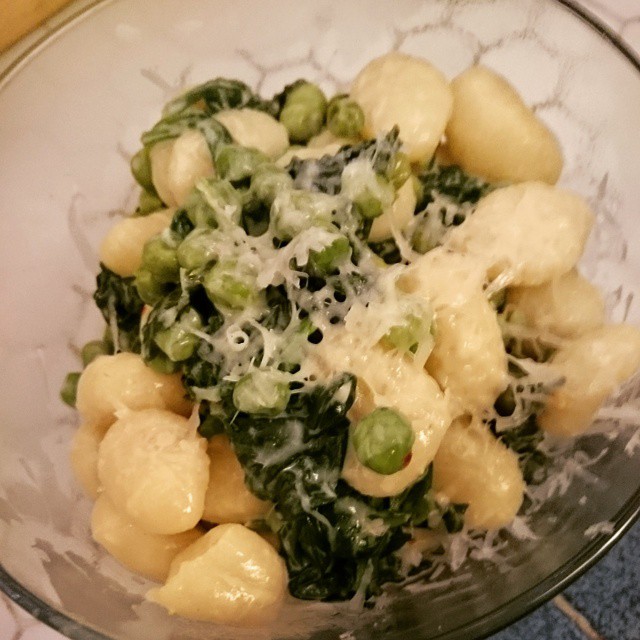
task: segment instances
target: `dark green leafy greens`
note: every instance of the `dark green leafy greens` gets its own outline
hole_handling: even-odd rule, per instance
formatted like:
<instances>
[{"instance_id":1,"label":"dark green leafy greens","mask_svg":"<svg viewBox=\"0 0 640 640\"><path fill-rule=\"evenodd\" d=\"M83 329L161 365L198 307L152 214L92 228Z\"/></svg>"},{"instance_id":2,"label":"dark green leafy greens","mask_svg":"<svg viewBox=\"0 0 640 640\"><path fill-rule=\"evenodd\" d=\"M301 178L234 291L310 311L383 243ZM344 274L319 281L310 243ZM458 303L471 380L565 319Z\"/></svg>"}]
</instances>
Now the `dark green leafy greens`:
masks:
<instances>
[{"instance_id":1,"label":"dark green leafy greens","mask_svg":"<svg viewBox=\"0 0 640 640\"><path fill-rule=\"evenodd\" d=\"M458 165L442 166L434 158L429 165L416 175L420 186L419 196L417 200L416 211L410 242L414 249L421 253L425 253L442 243L448 230L463 223L468 216L472 214L478 200L489 192L494 187L481 179L468 175Z\"/></svg>"},{"instance_id":2,"label":"dark green leafy greens","mask_svg":"<svg viewBox=\"0 0 640 640\"><path fill-rule=\"evenodd\" d=\"M133 277L123 278L110 270L105 266L101 264L101 271L97 277L97 288L93 297L109 328L113 334L113 326L117 327L117 335L112 335L111 339L118 344L119 350L140 352L140 319L144 304L139 295L135 286Z\"/></svg>"},{"instance_id":3,"label":"dark green leafy greens","mask_svg":"<svg viewBox=\"0 0 640 640\"><path fill-rule=\"evenodd\" d=\"M417 177L421 185L421 196L417 203L416 210L420 211L437 198L444 196L457 204L468 203L475 204L493 188L489 183L466 173L458 165L443 166L433 159L426 167L417 173Z\"/></svg>"},{"instance_id":4,"label":"dark green leafy greens","mask_svg":"<svg viewBox=\"0 0 640 640\"><path fill-rule=\"evenodd\" d=\"M176 138L189 129L194 129L199 131L203 134L213 157L221 144L231 142L231 137L225 127L215 119L208 117L202 112L198 110L192 110L162 119L150 130L143 134L141 139L144 147L150 147L161 141Z\"/></svg>"},{"instance_id":5,"label":"dark green leafy greens","mask_svg":"<svg viewBox=\"0 0 640 640\"><path fill-rule=\"evenodd\" d=\"M517 454L524 480L528 484L538 484L544 481L550 460L548 456L538 448L544 437L542 432L536 423L535 415L531 414L524 422L517 426L497 433L494 426L492 431L500 441Z\"/></svg>"},{"instance_id":6,"label":"dark green leafy greens","mask_svg":"<svg viewBox=\"0 0 640 640\"><path fill-rule=\"evenodd\" d=\"M217 78L201 84L175 98L164 107L163 112L165 118L175 116L184 112L189 108L200 102L200 109L208 115L212 115L222 110L248 108L264 111L273 116L277 116L280 107L277 99L265 100L255 93L247 84L235 79Z\"/></svg>"},{"instance_id":7,"label":"dark green leafy greens","mask_svg":"<svg viewBox=\"0 0 640 640\"><path fill-rule=\"evenodd\" d=\"M463 223L467 216L471 214L476 203L493 188L487 181L468 175L458 166L442 166L434 159L416 174L417 198L413 221L408 228L407 239L411 247L419 253L425 253L440 244L449 228ZM370 244L371 249L388 264L402 262L402 256L395 240L391 239Z\"/></svg>"},{"instance_id":8,"label":"dark green leafy greens","mask_svg":"<svg viewBox=\"0 0 640 640\"><path fill-rule=\"evenodd\" d=\"M219 78L198 86L168 103L163 111L163 116L152 129L143 134L142 141L146 148L160 141L177 137L188 129L196 129L202 132L208 143L213 157L219 145L224 142L231 142L231 138L223 125L212 117L217 113L226 109L238 109L246 107L265 111L274 116L277 112L277 105L272 101L264 101L245 84L239 81Z\"/></svg>"},{"instance_id":9,"label":"dark green leafy greens","mask_svg":"<svg viewBox=\"0 0 640 640\"><path fill-rule=\"evenodd\" d=\"M494 406L497 417L488 421L489 426L498 439L517 454L525 482L529 484L538 484L544 480L549 466L549 457L539 448L544 436L536 421L537 416L543 411L548 395L562 382L562 378L555 380L538 380L527 374L527 359L511 357L509 364L510 382L507 388L497 399Z\"/></svg>"},{"instance_id":10,"label":"dark green leafy greens","mask_svg":"<svg viewBox=\"0 0 640 640\"><path fill-rule=\"evenodd\" d=\"M358 493L339 478L347 443L349 421L346 414L355 396L355 378L346 373L324 386L317 386L293 396L285 412L275 417L256 416L237 412L232 401L232 384L222 392L223 415L214 417L217 424L222 423L245 470L248 486L258 497L275 502L275 513L272 518L283 546L289 574L289 589L294 596L305 599L345 600L359 593L366 597L379 593L384 582L403 580L400 558L395 554L410 537L405 528L412 526L425 526L436 515L449 531L460 531L465 505L452 505L445 509L439 508L431 493L431 467L425 476L398 496L382 499L369 498Z\"/></svg>"},{"instance_id":11,"label":"dark green leafy greens","mask_svg":"<svg viewBox=\"0 0 640 640\"><path fill-rule=\"evenodd\" d=\"M401 145L398 128L394 127L388 134L375 139L352 145L343 146L335 155L326 155L318 159L301 159L295 156L287 167L296 187L334 195L340 192L341 186L341 177L346 165L358 159L369 159L376 173L384 175L392 158L399 150Z\"/></svg>"}]
</instances>

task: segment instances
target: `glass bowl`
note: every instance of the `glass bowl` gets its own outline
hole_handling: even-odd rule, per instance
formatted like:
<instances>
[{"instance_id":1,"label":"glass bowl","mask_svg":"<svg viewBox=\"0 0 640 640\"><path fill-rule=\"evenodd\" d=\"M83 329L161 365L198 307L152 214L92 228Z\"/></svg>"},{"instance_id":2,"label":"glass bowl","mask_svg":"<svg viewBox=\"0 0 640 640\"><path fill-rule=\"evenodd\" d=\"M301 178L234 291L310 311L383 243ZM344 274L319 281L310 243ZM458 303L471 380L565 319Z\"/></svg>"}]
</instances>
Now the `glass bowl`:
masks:
<instances>
[{"instance_id":1,"label":"glass bowl","mask_svg":"<svg viewBox=\"0 0 640 640\"><path fill-rule=\"evenodd\" d=\"M594 432L575 443L562 477L574 476L566 493L551 497L530 522L531 531L512 531L497 563L484 560L480 551L451 580L391 587L375 608L363 612L352 605L289 603L273 628L255 631L228 629L172 618L142 598L150 584L126 571L92 542L89 532L90 505L70 475L67 452L77 417L57 399L64 373L77 368L78 346L98 334L101 321L91 301L99 240L116 218L133 208L136 194L127 164L140 135L157 117L162 104L182 87L218 75L241 78L267 95L299 76L315 80L331 93L343 87L368 60L394 48L427 58L450 77L478 61L505 75L558 135L567 161L561 183L587 196L597 213L597 224L580 268L605 292L610 319L640 324L640 229L636 221L640 199L637 162L640 151L640 64L619 42L569 3L552 0L341 1L159 0L149 4L127 0L80 1L68 7L56 29L28 47L22 43L2 58L5 70L0 77L0 266L3 309L0 332L4 367L0 422L0 586L19 604L72 639L102 638L148 640L211 638L399 638L443 639L483 637L520 617L556 593L603 555L632 523L640 508L640 457L629 455L640 441L638 406L640 384L629 384L604 413ZM604 428L629 423L615 440L607 436Z\"/></svg>"}]
</instances>

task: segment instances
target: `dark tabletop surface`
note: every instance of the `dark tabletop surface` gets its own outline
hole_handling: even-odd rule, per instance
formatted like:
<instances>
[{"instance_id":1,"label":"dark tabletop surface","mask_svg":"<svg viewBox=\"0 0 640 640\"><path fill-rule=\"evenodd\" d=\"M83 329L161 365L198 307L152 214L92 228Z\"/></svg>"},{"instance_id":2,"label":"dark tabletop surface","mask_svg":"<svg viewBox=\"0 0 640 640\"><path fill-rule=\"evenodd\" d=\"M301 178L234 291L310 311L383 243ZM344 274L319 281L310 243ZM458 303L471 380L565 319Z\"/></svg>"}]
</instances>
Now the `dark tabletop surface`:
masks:
<instances>
[{"instance_id":1,"label":"dark tabletop surface","mask_svg":"<svg viewBox=\"0 0 640 640\"><path fill-rule=\"evenodd\" d=\"M564 593L507 629L493 636L490 640L640 640L640 522L637 522L622 540L594 567L567 589Z\"/></svg>"}]
</instances>

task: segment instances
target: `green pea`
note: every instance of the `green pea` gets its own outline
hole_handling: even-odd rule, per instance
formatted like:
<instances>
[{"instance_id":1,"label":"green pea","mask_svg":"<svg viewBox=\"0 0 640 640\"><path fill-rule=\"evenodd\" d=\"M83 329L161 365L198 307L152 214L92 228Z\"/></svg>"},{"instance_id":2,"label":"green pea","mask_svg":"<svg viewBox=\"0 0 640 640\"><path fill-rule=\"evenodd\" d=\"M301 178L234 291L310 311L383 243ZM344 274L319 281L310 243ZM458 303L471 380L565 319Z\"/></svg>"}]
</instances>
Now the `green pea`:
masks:
<instances>
[{"instance_id":1,"label":"green pea","mask_svg":"<svg viewBox=\"0 0 640 640\"><path fill-rule=\"evenodd\" d=\"M289 134L289 138L292 143L305 143L322 129L324 123L327 105L326 97L322 91L317 85L306 82L302 82L291 89L287 95L285 102L279 117L281 123L286 127Z\"/></svg>"},{"instance_id":2,"label":"green pea","mask_svg":"<svg viewBox=\"0 0 640 640\"><path fill-rule=\"evenodd\" d=\"M265 164L258 167L252 177L250 188L252 195L262 202L270 206L276 198L277 194L285 190L293 188L293 180L287 172L271 164Z\"/></svg>"},{"instance_id":3,"label":"green pea","mask_svg":"<svg viewBox=\"0 0 640 640\"><path fill-rule=\"evenodd\" d=\"M108 344L106 344L104 340L94 340L86 343L82 348L81 353L81 357L84 368L85 367L99 356L104 355L109 355L111 352Z\"/></svg>"},{"instance_id":4,"label":"green pea","mask_svg":"<svg viewBox=\"0 0 640 640\"><path fill-rule=\"evenodd\" d=\"M322 111L301 103L293 103L285 106L280 113L280 121L286 127L291 143L304 144L321 130L323 124L324 116Z\"/></svg>"},{"instance_id":5,"label":"green pea","mask_svg":"<svg viewBox=\"0 0 640 640\"><path fill-rule=\"evenodd\" d=\"M198 338L193 333L193 329L202 329L202 322L198 313L195 310L191 309L181 317L179 321L168 328L155 334L154 340L157 345L167 356L172 362L179 362L187 359L192 356L198 344Z\"/></svg>"},{"instance_id":6,"label":"green pea","mask_svg":"<svg viewBox=\"0 0 640 640\"><path fill-rule=\"evenodd\" d=\"M156 191L152 179L151 163L147 147L142 147L132 158L130 164L132 174L134 178L143 188L146 191L153 195L156 195Z\"/></svg>"},{"instance_id":7,"label":"green pea","mask_svg":"<svg viewBox=\"0 0 640 640\"><path fill-rule=\"evenodd\" d=\"M327 124L330 131L335 135L339 137L357 137L360 133L364 125L364 113L358 103L351 99L345 94L341 94L332 98L327 107Z\"/></svg>"},{"instance_id":8,"label":"green pea","mask_svg":"<svg viewBox=\"0 0 640 640\"><path fill-rule=\"evenodd\" d=\"M161 209L164 207L164 203L160 198L145 190L140 193L138 206L135 213L136 216L143 216Z\"/></svg>"},{"instance_id":9,"label":"green pea","mask_svg":"<svg viewBox=\"0 0 640 640\"><path fill-rule=\"evenodd\" d=\"M424 344L427 340L431 345L434 340L431 329L432 321L432 313L427 315L410 313L406 317L403 323L392 327L384 337L386 341L399 350L405 352L411 352L415 353L419 345Z\"/></svg>"},{"instance_id":10,"label":"green pea","mask_svg":"<svg viewBox=\"0 0 640 640\"><path fill-rule=\"evenodd\" d=\"M205 275L203 285L209 299L217 306L234 309L241 309L246 307L256 300L258 293L256 282L257 276L256 271L247 265L231 260L221 260L212 267Z\"/></svg>"},{"instance_id":11,"label":"green pea","mask_svg":"<svg viewBox=\"0 0 640 640\"><path fill-rule=\"evenodd\" d=\"M283 240L289 240L305 230L314 227L324 228L328 230L336 230L332 222L336 211L345 206L339 197L321 193L302 190L290 190L280 193L275 199L271 208L271 222L275 236Z\"/></svg>"},{"instance_id":12,"label":"green pea","mask_svg":"<svg viewBox=\"0 0 640 640\"><path fill-rule=\"evenodd\" d=\"M365 466L380 474L388 475L395 473L403 468L406 457L410 453L415 437L411 424L398 412L392 409L383 407L375 409L358 423L353 431L352 440L359 461Z\"/></svg>"},{"instance_id":13,"label":"green pea","mask_svg":"<svg viewBox=\"0 0 640 640\"><path fill-rule=\"evenodd\" d=\"M387 178L396 189L400 188L412 175L412 171L411 164L407 155L402 152L398 152L392 156L385 172Z\"/></svg>"},{"instance_id":14,"label":"green pea","mask_svg":"<svg viewBox=\"0 0 640 640\"><path fill-rule=\"evenodd\" d=\"M369 192L365 192L354 200L354 204L362 217L366 219L373 219L382 215L384 210L381 201Z\"/></svg>"},{"instance_id":15,"label":"green pea","mask_svg":"<svg viewBox=\"0 0 640 640\"><path fill-rule=\"evenodd\" d=\"M353 199L354 204L364 218L369 219L373 219L383 214L385 209L391 206L395 197L395 192L392 186L382 176L376 175L376 184L367 186L357 195Z\"/></svg>"},{"instance_id":16,"label":"green pea","mask_svg":"<svg viewBox=\"0 0 640 640\"><path fill-rule=\"evenodd\" d=\"M327 102L325 95L318 85L305 81L297 83L291 87L286 96L285 104L289 104L299 102L308 104L326 110Z\"/></svg>"},{"instance_id":17,"label":"green pea","mask_svg":"<svg viewBox=\"0 0 640 640\"><path fill-rule=\"evenodd\" d=\"M224 234L216 229L202 228L196 228L179 244L177 251L177 258L181 267L190 270L199 268L214 260L219 259L221 247L229 240Z\"/></svg>"},{"instance_id":18,"label":"green pea","mask_svg":"<svg viewBox=\"0 0 640 640\"><path fill-rule=\"evenodd\" d=\"M145 363L156 372L163 374L171 374L177 372L179 369L179 364L170 360L167 355L161 352L150 358L145 358Z\"/></svg>"},{"instance_id":19,"label":"green pea","mask_svg":"<svg viewBox=\"0 0 640 640\"><path fill-rule=\"evenodd\" d=\"M179 265L175 248L170 246L167 242L161 235L157 235L146 242L143 249L142 257L141 268L152 273L156 280L160 282L177 282L179 278Z\"/></svg>"},{"instance_id":20,"label":"green pea","mask_svg":"<svg viewBox=\"0 0 640 640\"><path fill-rule=\"evenodd\" d=\"M273 415L280 413L286 408L290 397L289 384L284 380L281 372L273 370L257 370L245 375L236 383L233 393L233 404L240 411L247 413Z\"/></svg>"},{"instance_id":21,"label":"green pea","mask_svg":"<svg viewBox=\"0 0 640 640\"><path fill-rule=\"evenodd\" d=\"M352 201L361 216L367 219L372 219L381 215L393 202L395 198L395 191L392 185L382 176L377 174L369 161L362 159L350 163L343 171L341 178L341 193Z\"/></svg>"},{"instance_id":22,"label":"green pea","mask_svg":"<svg viewBox=\"0 0 640 640\"><path fill-rule=\"evenodd\" d=\"M306 349L309 344L308 339L310 335L314 333L317 329L308 318L304 318L299 324L295 331L284 344L280 353L280 359L282 363L289 366L298 364L304 360Z\"/></svg>"},{"instance_id":23,"label":"green pea","mask_svg":"<svg viewBox=\"0 0 640 640\"><path fill-rule=\"evenodd\" d=\"M166 284L158 280L153 273L146 269L141 269L136 272L134 281L139 297L148 305L154 306L163 299L167 292L167 288Z\"/></svg>"},{"instance_id":24,"label":"green pea","mask_svg":"<svg viewBox=\"0 0 640 640\"><path fill-rule=\"evenodd\" d=\"M319 275L327 275L335 271L337 267L351 256L352 250L349 240L345 236L340 236L323 249L319 251L310 250L309 255L309 265L313 271Z\"/></svg>"},{"instance_id":25,"label":"green pea","mask_svg":"<svg viewBox=\"0 0 640 640\"><path fill-rule=\"evenodd\" d=\"M220 414L214 413L210 413L204 417L200 417L200 423L197 430L200 436L209 439L218 434L224 433L224 427L225 423L224 419L225 415L222 411Z\"/></svg>"},{"instance_id":26,"label":"green pea","mask_svg":"<svg viewBox=\"0 0 640 640\"><path fill-rule=\"evenodd\" d=\"M191 222L197 227L207 227L212 228L223 226L227 223L239 224L241 216L243 203L241 194L235 189L229 181L215 178L207 178L199 181L187 199L184 207Z\"/></svg>"},{"instance_id":27,"label":"green pea","mask_svg":"<svg viewBox=\"0 0 640 640\"><path fill-rule=\"evenodd\" d=\"M215 162L217 172L220 177L226 179L232 183L238 183L250 178L259 166L269 162L268 157L257 149L245 147L233 144L228 144L220 147L216 155Z\"/></svg>"},{"instance_id":28,"label":"green pea","mask_svg":"<svg viewBox=\"0 0 640 640\"><path fill-rule=\"evenodd\" d=\"M77 388L81 373L77 372L70 372L65 378L59 395L64 403L75 408Z\"/></svg>"}]
</instances>

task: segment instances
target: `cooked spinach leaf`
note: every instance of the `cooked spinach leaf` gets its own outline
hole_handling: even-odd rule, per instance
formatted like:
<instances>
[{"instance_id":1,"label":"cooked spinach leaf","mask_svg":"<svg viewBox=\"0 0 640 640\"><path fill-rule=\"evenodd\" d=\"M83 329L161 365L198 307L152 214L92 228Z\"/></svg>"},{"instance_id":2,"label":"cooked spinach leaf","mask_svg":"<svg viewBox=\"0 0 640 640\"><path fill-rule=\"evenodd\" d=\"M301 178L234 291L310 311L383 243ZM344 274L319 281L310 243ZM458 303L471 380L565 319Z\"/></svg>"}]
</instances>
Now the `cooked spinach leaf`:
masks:
<instances>
[{"instance_id":1,"label":"cooked spinach leaf","mask_svg":"<svg viewBox=\"0 0 640 640\"><path fill-rule=\"evenodd\" d=\"M493 188L489 183L467 174L458 166L442 166L434 159L417 176L420 187L416 208L416 216L412 225L412 235L410 241L414 249L421 253L425 253L441 244L450 228L462 224L468 216L472 214L476 203Z\"/></svg>"},{"instance_id":2,"label":"cooked spinach leaf","mask_svg":"<svg viewBox=\"0 0 640 640\"><path fill-rule=\"evenodd\" d=\"M373 252L377 254L386 264L395 264L401 262L402 258L400 251L394 239L391 238L386 240L369 244L369 246Z\"/></svg>"},{"instance_id":3,"label":"cooked spinach leaf","mask_svg":"<svg viewBox=\"0 0 640 640\"><path fill-rule=\"evenodd\" d=\"M210 116L222 110L248 108L265 111L273 116L277 116L279 103L277 99L265 100L258 95L246 84L238 80L222 78L217 78L196 86L168 103L163 110L163 117L170 117L182 113L190 107L199 104L202 110Z\"/></svg>"},{"instance_id":4,"label":"cooked spinach leaf","mask_svg":"<svg viewBox=\"0 0 640 640\"><path fill-rule=\"evenodd\" d=\"M563 382L561 378L555 381L539 380L527 376L525 360L512 357L509 363L509 370L511 381L506 389L498 397L493 407L498 417L488 420L488 424L495 436L517 454L525 482L529 484L538 484L545 479L550 460L539 448L544 436L536 421L537 416L543 411L548 396L557 386Z\"/></svg>"},{"instance_id":5,"label":"cooked spinach leaf","mask_svg":"<svg viewBox=\"0 0 640 640\"><path fill-rule=\"evenodd\" d=\"M295 187L334 195L340 192L342 172L347 165L357 159L365 158L370 160L376 173L384 175L391 159L400 149L399 132L398 128L394 127L389 133L382 137L356 144L343 146L336 154L324 156L318 159L302 159L294 157L288 165L287 170L293 179Z\"/></svg>"},{"instance_id":6,"label":"cooked spinach leaf","mask_svg":"<svg viewBox=\"0 0 640 640\"><path fill-rule=\"evenodd\" d=\"M149 148L159 142L179 137L183 133L189 129L195 129L201 132L206 141L213 158L221 144L232 142L231 136L223 125L211 117L199 111L190 111L158 121L154 127L142 135L141 140L144 146Z\"/></svg>"},{"instance_id":7,"label":"cooked spinach leaf","mask_svg":"<svg viewBox=\"0 0 640 640\"><path fill-rule=\"evenodd\" d=\"M424 169L417 173L418 194L413 221L406 231L407 239L414 250L422 254L441 244L449 228L462 224L480 198L488 193L492 188L491 184L467 174L458 166L441 166L434 159ZM376 243L370 243L370 248L388 264L399 263L402 258L395 240L391 239ZM440 206L435 207L436 201Z\"/></svg>"},{"instance_id":8,"label":"cooked spinach leaf","mask_svg":"<svg viewBox=\"0 0 640 640\"><path fill-rule=\"evenodd\" d=\"M222 406L226 415L225 430L245 471L248 485L254 494L275 504L275 520L288 568L290 593L302 599L345 600L360 592L365 598L379 593L384 582L403 580L400 558L395 554L410 537L405 527L425 525L433 521L434 513L451 530L459 530L465 507L457 504L446 510L440 509L430 492L432 476L431 467L422 479L397 496L382 499L363 496L339 479L347 444L349 420L345 416L354 399L355 379L345 373L326 386L317 386L293 395L285 411L276 417L249 415L238 412L233 404L233 383L228 384L222 391Z\"/></svg>"},{"instance_id":9,"label":"cooked spinach leaf","mask_svg":"<svg viewBox=\"0 0 640 640\"><path fill-rule=\"evenodd\" d=\"M521 425L497 433L494 424L491 428L494 434L504 444L518 455L519 464L526 484L538 484L544 481L550 461L548 456L538 449L543 439L543 433L537 425L535 415L531 414Z\"/></svg>"},{"instance_id":10,"label":"cooked spinach leaf","mask_svg":"<svg viewBox=\"0 0 640 640\"><path fill-rule=\"evenodd\" d=\"M390 498L373 498L361 495L343 481L338 482L335 500L320 507L316 516L305 513L294 519L286 519L279 531L290 574L290 590L297 597L305 599L340 600L351 598L358 592L366 598L379 594L384 583L401 581L405 576L402 571L400 558L396 553L410 539L409 528L421 526L426 527L444 525L449 532L459 531L462 527L466 505L453 504L443 510L436 502L431 490L432 470L431 465L423 478L400 494Z\"/></svg>"},{"instance_id":11,"label":"cooked spinach leaf","mask_svg":"<svg viewBox=\"0 0 640 640\"><path fill-rule=\"evenodd\" d=\"M221 403L228 418L226 429L235 451L245 471L248 485L258 497L276 501L279 509L288 513L313 510L335 498L335 491L346 448L349 421L345 415L355 398L355 378L345 373L326 386L319 385L292 395L285 412L274 417L238 412L233 403L233 383L221 387Z\"/></svg>"},{"instance_id":12,"label":"cooked spinach leaf","mask_svg":"<svg viewBox=\"0 0 640 640\"><path fill-rule=\"evenodd\" d=\"M246 107L261 110L277 116L278 106L275 100L264 100L256 94L243 82L222 78L218 78L204 83L188 91L167 104L163 112L163 116L151 129L142 135L142 143L147 150L155 144L161 141L178 137L187 129L197 129L204 135L213 158L221 144L231 142L231 137L225 127L213 117L218 112L227 109L238 109Z\"/></svg>"},{"instance_id":13,"label":"cooked spinach leaf","mask_svg":"<svg viewBox=\"0 0 640 640\"><path fill-rule=\"evenodd\" d=\"M423 170L417 173L417 177L421 185L422 192L417 204L416 210L421 210L438 197L445 196L457 204L468 203L475 204L482 197L491 191L492 185L480 178L477 178L466 173L458 165L444 166L439 164L434 158Z\"/></svg>"},{"instance_id":14,"label":"cooked spinach leaf","mask_svg":"<svg viewBox=\"0 0 640 640\"><path fill-rule=\"evenodd\" d=\"M118 350L140 352L140 317L144 304L139 296L132 277L123 278L101 264L101 270L97 278L97 288L93 297L105 320L108 328L117 327L118 335L112 336L112 340L117 341Z\"/></svg>"}]
</instances>

